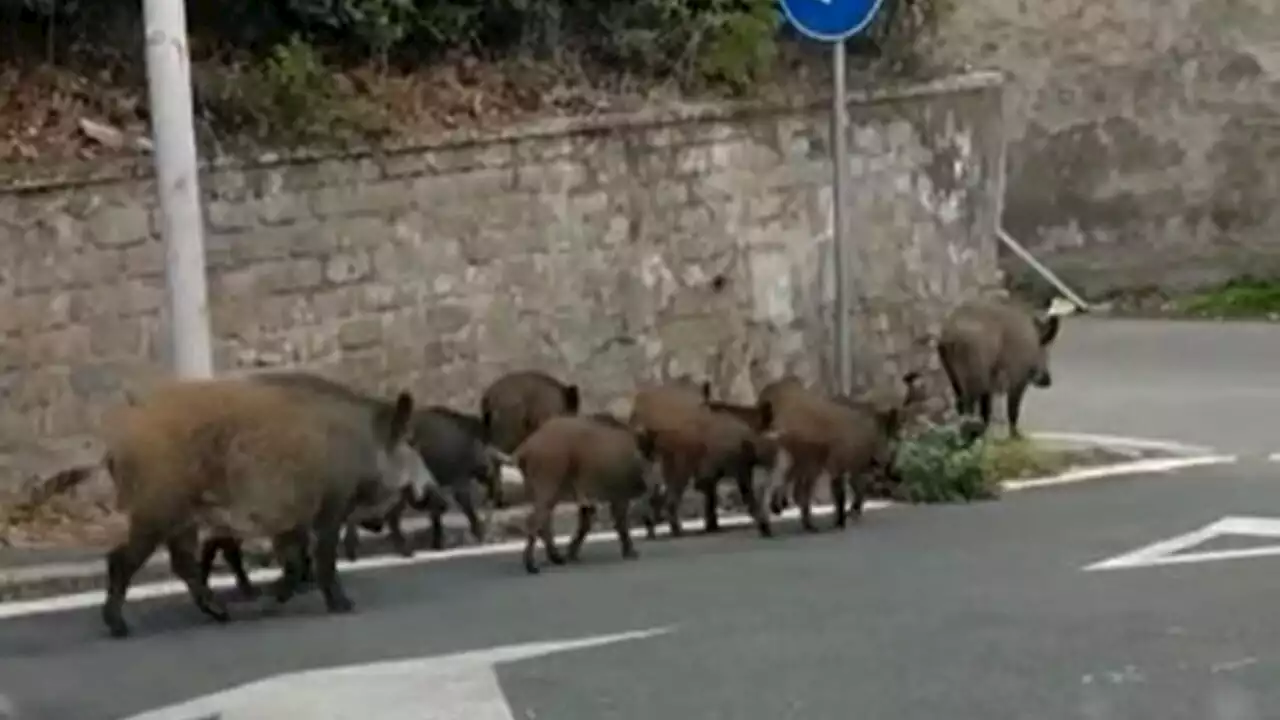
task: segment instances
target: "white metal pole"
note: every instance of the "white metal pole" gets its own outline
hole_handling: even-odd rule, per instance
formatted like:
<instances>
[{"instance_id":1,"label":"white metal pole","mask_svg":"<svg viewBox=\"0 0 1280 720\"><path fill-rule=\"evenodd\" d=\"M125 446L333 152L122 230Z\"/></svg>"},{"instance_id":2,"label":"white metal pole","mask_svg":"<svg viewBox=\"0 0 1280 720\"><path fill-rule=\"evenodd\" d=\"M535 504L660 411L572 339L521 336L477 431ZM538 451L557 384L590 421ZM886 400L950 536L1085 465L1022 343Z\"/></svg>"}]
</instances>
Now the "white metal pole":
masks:
<instances>
[{"instance_id":1,"label":"white metal pole","mask_svg":"<svg viewBox=\"0 0 1280 720\"><path fill-rule=\"evenodd\" d=\"M832 119L833 187L833 259L835 266L835 360L837 371L838 393L850 394L853 389L849 326L851 279L847 241L845 190L848 178L847 113L846 52L845 40L833 43L833 96Z\"/></svg>"},{"instance_id":2,"label":"white metal pole","mask_svg":"<svg viewBox=\"0 0 1280 720\"><path fill-rule=\"evenodd\" d=\"M147 75L155 153L155 165L162 220L162 235L166 245L166 273L173 369L179 377L197 378L211 376L213 372L211 335L209 325L201 204L194 128L184 0L144 0Z\"/></svg>"}]
</instances>

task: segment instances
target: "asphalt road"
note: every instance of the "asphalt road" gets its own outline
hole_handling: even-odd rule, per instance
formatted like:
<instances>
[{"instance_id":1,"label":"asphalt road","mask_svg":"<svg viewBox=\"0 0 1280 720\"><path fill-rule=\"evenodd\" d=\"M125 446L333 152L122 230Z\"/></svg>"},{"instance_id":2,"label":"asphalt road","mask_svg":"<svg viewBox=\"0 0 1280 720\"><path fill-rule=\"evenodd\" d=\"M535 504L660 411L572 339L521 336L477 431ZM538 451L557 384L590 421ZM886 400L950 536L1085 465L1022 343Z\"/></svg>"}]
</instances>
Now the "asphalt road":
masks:
<instances>
[{"instance_id":1,"label":"asphalt road","mask_svg":"<svg viewBox=\"0 0 1280 720\"><path fill-rule=\"evenodd\" d=\"M1071 317L1066 320L1050 357L1055 386L1045 391L1029 390L1023 418L1028 429L1106 433L1165 439L1211 446L1223 452L1263 455L1280 450L1274 419L1280 416L1280 374L1276 365L1280 354L1280 326L1273 323L1099 319Z\"/></svg>"},{"instance_id":2,"label":"asphalt road","mask_svg":"<svg viewBox=\"0 0 1280 720\"><path fill-rule=\"evenodd\" d=\"M1280 331L1255 326L1076 321L1066 327L1054 361L1055 388L1028 397L1028 428L1174 439L1245 454L1240 464L1195 468L1161 476L1099 481L1011 494L998 504L882 509L843 533L801 536L792 527L770 542L746 532L639 543L640 560L624 563L613 540L586 546L584 564L527 577L514 554L476 557L344 575L356 614L327 616L317 594L305 596L272 618L255 615L245 606L228 626L210 625L183 596L133 601L125 608L136 635L123 642L106 638L95 607L0 620L0 690L27 720L91 720L123 718L264 678L315 668L362 665L370 674L325 677L291 696L321 693L333 718L354 697L367 711L345 717L583 720L634 718L973 720L1012 718L1252 720L1276 715L1280 706L1280 624L1275 623L1280 556L1089 572L1084 567L1233 515L1280 516L1280 465L1257 459L1274 450L1269 433L1280 390L1268 388L1267 364L1280 346ZM591 648L570 649L498 665L497 678L463 670L454 653L536 641L560 641L646 629L659 633ZM373 674L370 662L426 657L417 669ZM318 711L284 711L263 705L257 717L327 717ZM156 716L181 720L214 717L208 708Z\"/></svg>"},{"instance_id":3,"label":"asphalt road","mask_svg":"<svg viewBox=\"0 0 1280 720\"><path fill-rule=\"evenodd\" d=\"M623 563L612 541L587 546L584 564L526 577L514 555L476 558L347 575L357 614L327 617L314 593L277 617L248 617L222 627L206 623L183 597L134 602L128 608L137 635L123 642L105 638L94 608L0 622L0 687L28 718L59 720L119 718L281 672L396 658L434 656L513 643L669 627L662 635L516 662L498 670L513 717L574 720L671 717L760 719L857 717L905 720L1020 718L1231 719L1272 717L1280 703L1280 630L1273 601L1280 591L1280 557L1087 573L1082 567L1232 514L1280 514L1280 478L1272 465L1200 468L1157 478L1106 481L1011 494L1002 502L963 507L893 508L870 513L862 526L838 533L760 540L749 532L640 543L641 559ZM445 689L424 682L419 691L423 718ZM370 717L377 717L378 697L369 697ZM456 708L440 717L469 717Z\"/></svg>"}]
</instances>

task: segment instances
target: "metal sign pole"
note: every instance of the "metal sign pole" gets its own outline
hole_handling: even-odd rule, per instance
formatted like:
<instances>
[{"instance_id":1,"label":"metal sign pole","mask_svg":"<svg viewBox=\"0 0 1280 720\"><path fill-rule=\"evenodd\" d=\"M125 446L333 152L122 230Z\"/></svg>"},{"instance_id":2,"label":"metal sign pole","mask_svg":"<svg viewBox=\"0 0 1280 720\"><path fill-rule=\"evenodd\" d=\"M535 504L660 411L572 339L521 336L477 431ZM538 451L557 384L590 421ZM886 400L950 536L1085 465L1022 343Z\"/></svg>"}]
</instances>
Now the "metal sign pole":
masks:
<instances>
[{"instance_id":1,"label":"metal sign pole","mask_svg":"<svg viewBox=\"0 0 1280 720\"><path fill-rule=\"evenodd\" d=\"M849 180L846 40L866 29L880 8L883 0L780 0L784 16L801 33L814 40L831 44L833 85L831 119L833 244L832 260L834 265L835 305L833 317L835 378L841 394L850 394L853 389L853 366L850 331L851 299L854 281L848 235L849 227L845 188Z\"/></svg>"},{"instance_id":2,"label":"metal sign pole","mask_svg":"<svg viewBox=\"0 0 1280 720\"><path fill-rule=\"evenodd\" d=\"M143 0L146 40L146 62L155 151L154 159L162 220L162 236L166 246L166 271L171 347L171 361L175 374L185 378L210 377L213 371L211 334L209 324L203 226L194 129L184 0Z\"/></svg>"},{"instance_id":3,"label":"metal sign pole","mask_svg":"<svg viewBox=\"0 0 1280 720\"><path fill-rule=\"evenodd\" d=\"M836 335L835 349L836 378L839 393L848 395L853 392L853 372L850 342L851 276L847 240L845 187L847 183L849 162L848 149L846 41L842 40L832 44L833 94L831 144L833 155L832 201L833 205L833 259L835 266L835 312L834 331Z\"/></svg>"}]
</instances>

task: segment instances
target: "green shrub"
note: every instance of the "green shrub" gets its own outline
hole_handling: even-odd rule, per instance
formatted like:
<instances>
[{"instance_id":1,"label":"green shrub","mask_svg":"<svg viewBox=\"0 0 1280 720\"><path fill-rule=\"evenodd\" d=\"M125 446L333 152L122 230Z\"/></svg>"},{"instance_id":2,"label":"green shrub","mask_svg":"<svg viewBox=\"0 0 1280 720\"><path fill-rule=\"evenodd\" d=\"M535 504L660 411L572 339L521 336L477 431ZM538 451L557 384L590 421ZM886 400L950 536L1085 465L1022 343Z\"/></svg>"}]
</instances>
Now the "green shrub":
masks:
<instances>
[{"instance_id":1,"label":"green shrub","mask_svg":"<svg viewBox=\"0 0 1280 720\"><path fill-rule=\"evenodd\" d=\"M894 460L896 470L901 480L894 492L895 499L912 503L945 503L992 499L1000 495L999 479L989 475L983 459L987 441L980 439L971 442L973 428L964 421L955 421L947 423L934 424L900 442Z\"/></svg>"},{"instance_id":2,"label":"green shrub","mask_svg":"<svg viewBox=\"0 0 1280 720\"><path fill-rule=\"evenodd\" d=\"M224 131L243 131L256 137L277 139L288 144L299 142L313 144L340 143L355 134L369 134L381 129L378 114L346 86L312 46L296 36L285 43L276 46L263 61L239 64L230 72L212 73L199 84L198 99L204 113L213 117Z\"/></svg>"}]
</instances>

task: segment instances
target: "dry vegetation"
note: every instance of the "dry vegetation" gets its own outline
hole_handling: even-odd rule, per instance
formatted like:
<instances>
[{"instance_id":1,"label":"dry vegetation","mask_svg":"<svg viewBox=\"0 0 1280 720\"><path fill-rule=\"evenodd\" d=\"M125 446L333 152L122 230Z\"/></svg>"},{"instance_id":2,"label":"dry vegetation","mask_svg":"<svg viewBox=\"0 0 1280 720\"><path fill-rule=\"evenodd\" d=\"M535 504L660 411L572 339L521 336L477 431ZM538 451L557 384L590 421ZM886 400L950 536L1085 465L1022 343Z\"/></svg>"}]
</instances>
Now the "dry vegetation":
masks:
<instances>
[{"instance_id":1,"label":"dry vegetation","mask_svg":"<svg viewBox=\"0 0 1280 720\"><path fill-rule=\"evenodd\" d=\"M804 93L822 86L826 73L824 48L798 39L780 23L775 0L643 0L622 4L566 0L333 0L286 0L269 4L237 0L189 0L190 49L198 135L205 156L397 140L402 143L443 130L492 127L531 118L613 112L680 100ZM139 4L105 0L0 0L0 98L0 164L43 165L141 153L150 146ZM915 48L929 34L951 0L889 0L873 28L852 46L855 72L866 82L884 82L886 77L929 74Z\"/></svg>"}]
</instances>

